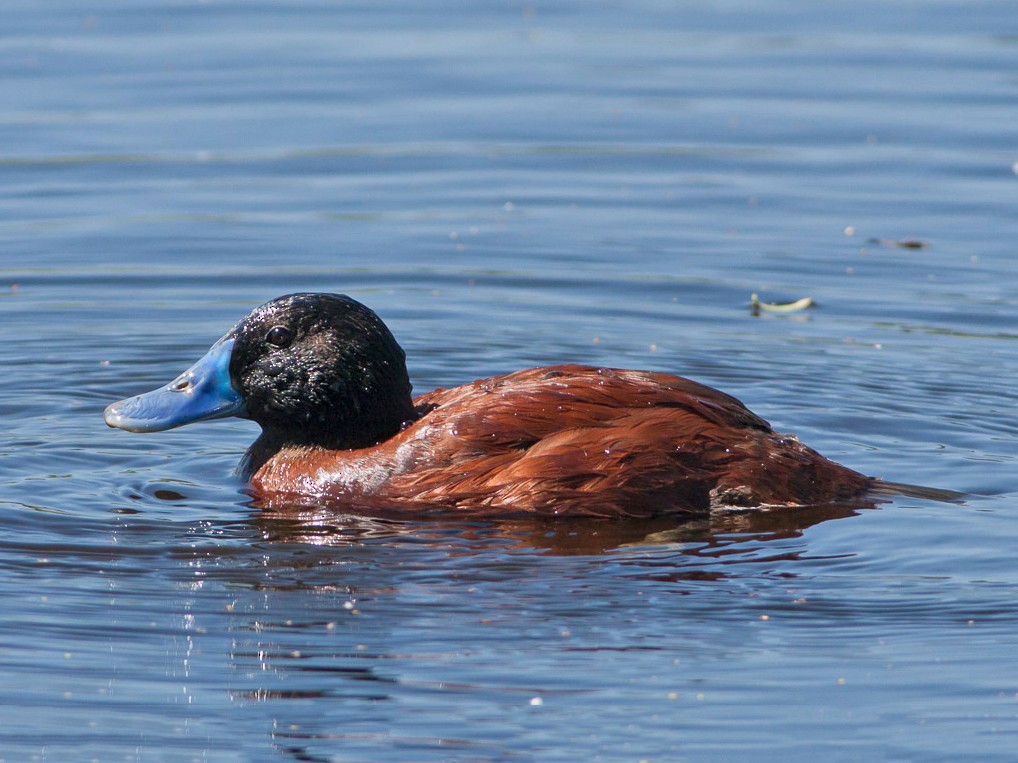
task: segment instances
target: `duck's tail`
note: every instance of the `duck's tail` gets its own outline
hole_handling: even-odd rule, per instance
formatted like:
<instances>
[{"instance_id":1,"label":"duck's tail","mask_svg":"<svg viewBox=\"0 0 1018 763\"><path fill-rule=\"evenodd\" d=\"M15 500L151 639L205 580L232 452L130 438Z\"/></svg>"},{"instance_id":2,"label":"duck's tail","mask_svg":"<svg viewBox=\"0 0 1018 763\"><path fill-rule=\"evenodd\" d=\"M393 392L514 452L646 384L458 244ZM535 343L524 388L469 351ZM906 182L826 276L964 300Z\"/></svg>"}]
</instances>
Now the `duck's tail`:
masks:
<instances>
[{"instance_id":1,"label":"duck's tail","mask_svg":"<svg viewBox=\"0 0 1018 763\"><path fill-rule=\"evenodd\" d=\"M902 496L947 503L964 504L968 494L945 489L881 480L876 480L868 492L873 495Z\"/></svg>"}]
</instances>

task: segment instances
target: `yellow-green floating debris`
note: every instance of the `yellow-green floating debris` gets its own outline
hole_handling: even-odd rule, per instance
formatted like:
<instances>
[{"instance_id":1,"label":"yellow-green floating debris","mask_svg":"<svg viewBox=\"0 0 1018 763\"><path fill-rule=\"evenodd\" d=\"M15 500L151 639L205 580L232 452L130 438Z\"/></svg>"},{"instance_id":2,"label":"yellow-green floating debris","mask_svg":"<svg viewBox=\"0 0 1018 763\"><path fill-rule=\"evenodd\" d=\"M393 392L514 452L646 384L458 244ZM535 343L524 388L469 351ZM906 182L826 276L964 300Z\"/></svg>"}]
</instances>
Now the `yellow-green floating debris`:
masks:
<instances>
[{"instance_id":1,"label":"yellow-green floating debris","mask_svg":"<svg viewBox=\"0 0 1018 763\"><path fill-rule=\"evenodd\" d=\"M815 301L809 297L805 297L790 303L766 303L760 301L758 295L754 293L751 296L751 306L753 315L759 315L761 311L785 313L797 312L811 307L815 305Z\"/></svg>"}]
</instances>

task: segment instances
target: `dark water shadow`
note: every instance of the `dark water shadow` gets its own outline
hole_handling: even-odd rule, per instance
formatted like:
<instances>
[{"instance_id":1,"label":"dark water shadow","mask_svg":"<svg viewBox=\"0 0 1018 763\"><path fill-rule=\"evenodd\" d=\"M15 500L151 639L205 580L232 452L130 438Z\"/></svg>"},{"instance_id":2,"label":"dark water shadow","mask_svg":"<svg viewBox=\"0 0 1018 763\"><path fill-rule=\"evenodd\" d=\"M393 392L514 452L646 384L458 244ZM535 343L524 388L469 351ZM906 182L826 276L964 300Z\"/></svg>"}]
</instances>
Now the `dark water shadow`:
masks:
<instances>
[{"instance_id":1,"label":"dark water shadow","mask_svg":"<svg viewBox=\"0 0 1018 763\"><path fill-rule=\"evenodd\" d=\"M454 542L461 551L464 541L477 541L479 551L495 541L503 550L529 551L559 556L596 555L627 547L682 544L709 544L726 535L753 535L775 539L799 537L807 528L823 522L851 517L862 511L878 508L878 501L855 501L826 505L716 513L708 517L692 519L665 517L648 519L554 518L522 516L491 518L465 518L445 512L409 520L402 516L353 513L337 513L334 509L304 505L278 506L259 508L253 519L265 542L322 546L340 546L387 540L436 547L449 546Z\"/></svg>"}]
</instances>

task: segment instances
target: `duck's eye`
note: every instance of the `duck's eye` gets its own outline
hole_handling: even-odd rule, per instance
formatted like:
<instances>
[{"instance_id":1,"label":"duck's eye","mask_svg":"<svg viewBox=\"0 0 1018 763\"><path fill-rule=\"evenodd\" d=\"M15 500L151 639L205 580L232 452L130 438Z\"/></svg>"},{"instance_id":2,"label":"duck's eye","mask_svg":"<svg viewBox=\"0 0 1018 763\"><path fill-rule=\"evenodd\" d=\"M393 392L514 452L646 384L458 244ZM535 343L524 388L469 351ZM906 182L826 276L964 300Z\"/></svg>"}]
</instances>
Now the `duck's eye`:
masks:
<instances>
[{"instance_id":1,"label":"duck's eye","mask_svg":"<svg viewBox=\"0 0 1018 763\"><path fill-rule=\"evenodd\" d=\"M288 346L291 342L293 338L293 334L291 330L284 326L275 326L269 330L266 336L266 340L268 343L281 348Z\"/></svg>"}]
</instances>

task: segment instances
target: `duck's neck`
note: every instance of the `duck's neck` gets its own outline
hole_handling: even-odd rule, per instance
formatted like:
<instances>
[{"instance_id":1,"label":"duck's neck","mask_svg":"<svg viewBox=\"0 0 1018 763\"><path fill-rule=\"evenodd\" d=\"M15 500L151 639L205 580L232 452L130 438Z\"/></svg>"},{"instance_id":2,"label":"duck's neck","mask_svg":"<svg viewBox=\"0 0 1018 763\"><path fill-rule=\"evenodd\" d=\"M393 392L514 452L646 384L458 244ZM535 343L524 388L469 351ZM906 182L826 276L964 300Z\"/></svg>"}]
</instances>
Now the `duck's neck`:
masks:
<instances>
[{"instance_id":1,"label":"duck's neck","mask_svg":"<svg viewBox=\"0 0 1018 763\"><path fill-rule=\"evenodd\" d=\"M406 400L392 400L388 405L375 407L372 416L365 416L363 411L353 420L347 419L333 420L318 426L307 425L281 429L263 425L262 433L249 448L239 465L239 472L245 478L250 478L268 461L279 452L287 448L300 448L330 450L351 450L371 447L387 440L405 428L408 423L417 419L419 415L408 394Z\"/></svg>"}]
</instances>

